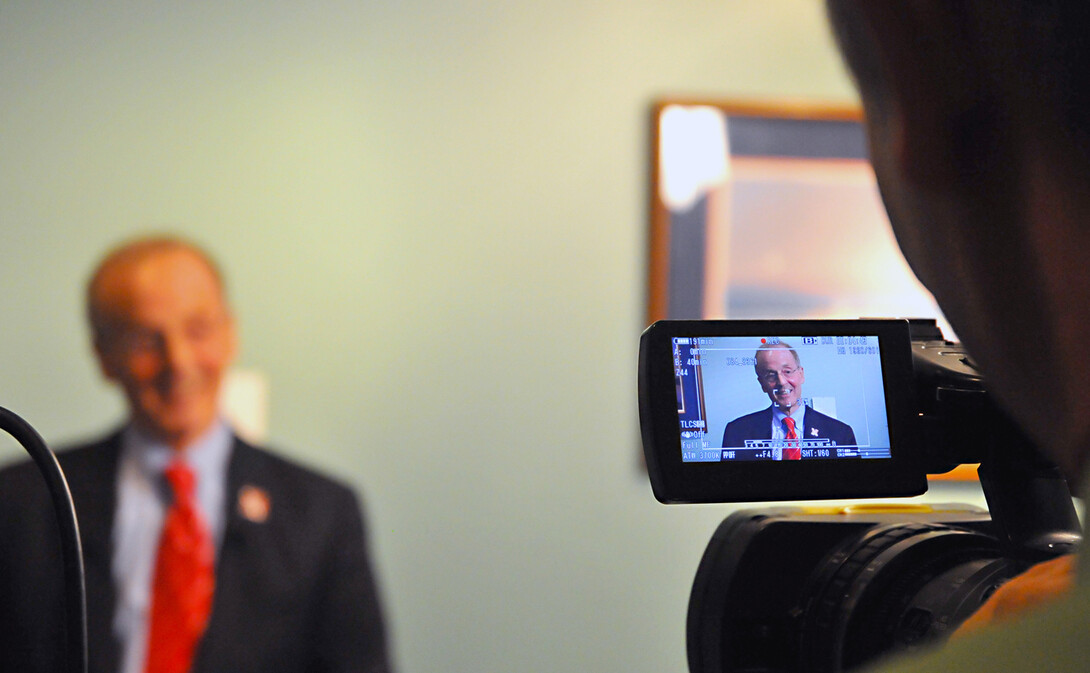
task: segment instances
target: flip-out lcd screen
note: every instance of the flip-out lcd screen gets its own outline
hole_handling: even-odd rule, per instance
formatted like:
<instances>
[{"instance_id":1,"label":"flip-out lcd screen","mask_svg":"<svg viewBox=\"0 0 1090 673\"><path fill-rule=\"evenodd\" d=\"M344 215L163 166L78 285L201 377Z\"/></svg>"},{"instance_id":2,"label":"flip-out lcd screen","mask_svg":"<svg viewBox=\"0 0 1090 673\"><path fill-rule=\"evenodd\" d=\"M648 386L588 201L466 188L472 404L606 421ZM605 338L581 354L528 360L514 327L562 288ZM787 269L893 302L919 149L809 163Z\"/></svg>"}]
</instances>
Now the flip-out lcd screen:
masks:
<instances>
[{"instance_id":1,"label":"flip-out lcd screen","mask_svg":"<svg viewBox=\"0 0 1090 673\"><path fill-rule=\"evenodd\" d=\"M888 459L891 455L878 335L769 335L752 337L682 336L672 338L672 354L678 403L679 445L683 462L702 462L757 460Z\"/></svg>"},{"instance_id":2,"label":"flip-out lcd screen","mask_svg":"<svg viewBox=\"0 0 1090 673\"><path fill-rule=\"evenodd\" d=\"M640 354L640 416L646 462L656 497L665 502L728 502L915 495L926 490L926 475L918 463L919 448L914 426L913 369L908 322L901 320L830 321L661 321L651 326L642 336Z\"/></svg>"}]
</instances>

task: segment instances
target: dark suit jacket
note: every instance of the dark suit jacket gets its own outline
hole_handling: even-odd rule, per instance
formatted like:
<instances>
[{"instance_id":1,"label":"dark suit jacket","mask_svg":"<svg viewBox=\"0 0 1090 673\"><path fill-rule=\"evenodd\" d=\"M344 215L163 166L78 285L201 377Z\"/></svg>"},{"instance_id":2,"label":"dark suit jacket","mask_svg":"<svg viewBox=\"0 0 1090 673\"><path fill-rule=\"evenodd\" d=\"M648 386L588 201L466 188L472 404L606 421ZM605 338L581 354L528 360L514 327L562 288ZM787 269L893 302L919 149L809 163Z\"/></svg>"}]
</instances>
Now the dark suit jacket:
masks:
<instances>
[{"instance_id":1,"label":"dark suit jacket","mask_svg":"<svg viewBox=\"0 0 1090 673\"><path fill-rule=\"evenodd\" d=\"M193 671L202 673L287 672L384 672L389 669L380 607L366 551L364 526L358 502L350 489L236 439L228 469L227 514L222 545L217 558L214 602L210 623L196 655ZM33 464L23 463L0 471L0 669L3 673L64 670L63 576L55 518L42 479ZM121 434L115 434L104 441L58 453L75 503L84 552L87 592L90 673L115 673L120 661L120 647L112 631L116 593L111 573L111 546ZM266 521L252 521L239 512L237 493L248 486L264 490L272 504Z\"/></svg>"},{"instance_id":2,"label":"dark suit jacket","mask_svg":"<svg viewBox=\"0 0 1090 673\"><path fill-rule=\"evenodd\" d=\"M766 409L742 416L728 423L724 432L723 447L742 447L746 439L771 439L771 428L773 417L773 410L771 406ZM800 439L829 439L839 446L855 446L856 440L852 428L845 423L808 407L805 411L803 432L798 434Z\"/></svg>"}]
</instances>

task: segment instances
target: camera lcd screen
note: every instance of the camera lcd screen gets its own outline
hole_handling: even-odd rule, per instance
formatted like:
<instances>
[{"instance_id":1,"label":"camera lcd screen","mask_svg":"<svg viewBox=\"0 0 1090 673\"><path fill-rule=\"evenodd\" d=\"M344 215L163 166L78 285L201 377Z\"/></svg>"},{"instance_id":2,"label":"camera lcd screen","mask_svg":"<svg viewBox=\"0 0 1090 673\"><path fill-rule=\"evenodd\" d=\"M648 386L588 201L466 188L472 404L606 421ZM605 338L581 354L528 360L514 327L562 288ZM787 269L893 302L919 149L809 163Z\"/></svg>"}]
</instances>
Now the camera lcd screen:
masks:
<instances>
[{"instance_id":1,"label":"camera lcd screen","mask_svg":"<svg viewBox=\"0 0 1090 673\"><path fill-rule=\"evenodd\" d=\"M680 447L682 461L858 459L889 459L891 454L880 354L881 345L876 335L770 335L757 337L681 336L671 338L677 392Z\"/></svg>"},{"instance_id":2,"label":"camera lcd screen","mask_svg":"<svg viewBox=\"0 0 1090 673\"><path fill-rule=\"evenodd\" d=\"M648 329L641 342L640 383L641 423L649 472L657 498L665 502L726 502L914 495L926 490L926 475L914 462L911 350L908 323L900 320L862 320L858 321L661 321Z\"/></svg>"}]
</instances>

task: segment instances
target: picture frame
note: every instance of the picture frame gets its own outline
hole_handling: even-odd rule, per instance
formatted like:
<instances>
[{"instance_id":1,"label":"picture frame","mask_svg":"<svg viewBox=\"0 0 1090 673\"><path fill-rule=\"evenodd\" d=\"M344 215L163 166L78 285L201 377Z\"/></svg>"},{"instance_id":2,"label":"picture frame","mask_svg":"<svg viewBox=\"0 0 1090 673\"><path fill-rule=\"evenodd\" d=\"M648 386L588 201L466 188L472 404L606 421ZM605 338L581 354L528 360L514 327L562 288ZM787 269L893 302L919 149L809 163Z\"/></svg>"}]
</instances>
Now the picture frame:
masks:
<instances>
[{"instance_id":1,"label":"picture frame","mask_svg":"<svg viewBox=\"0 0 1090 673\"><path fill-rule=\"evenodd\" d=\"M930 294L915 278L895 243L869 162L860 108L851 105L796 102L752 102L664 99L653 104L651 212L647 322L663 319L798 319L880 317L934 317L947 333L950 329Z\"/></svg>"}]
</instances>

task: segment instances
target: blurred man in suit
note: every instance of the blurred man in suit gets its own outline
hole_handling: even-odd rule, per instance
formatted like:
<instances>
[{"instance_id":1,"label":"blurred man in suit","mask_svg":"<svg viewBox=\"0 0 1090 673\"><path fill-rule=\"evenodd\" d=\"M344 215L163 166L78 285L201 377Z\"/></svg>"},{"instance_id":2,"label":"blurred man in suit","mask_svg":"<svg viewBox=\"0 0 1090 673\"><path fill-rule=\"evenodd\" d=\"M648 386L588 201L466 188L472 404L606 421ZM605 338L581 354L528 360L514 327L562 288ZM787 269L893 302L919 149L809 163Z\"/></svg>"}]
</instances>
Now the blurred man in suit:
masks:
<instances>
[{"instance_id":1,"label":"blurred man in suit","mask_svg":"<svg viewBox=\"0 0 1090 673\"><path fill-rule=\"evenodd\" d=\"M87 301L95 352L104 376L122 389L130 412L126 426L102 440L59 453L74 499L83 539L87 579L90 670L94 673L156 673L274 671L389 671L382 616L367 553L361 510L351 489L240 440L217 412L224 374L236 353L236 333L220 273L207 254L186 241L150 237L124 245L104 258L88 284ZM0 668L5 671L57 670L63 631L60 568L53 515L36 471L25 463L0 472L0 581L5 589L0 607Z\"/></svg>"}]
</instances>

